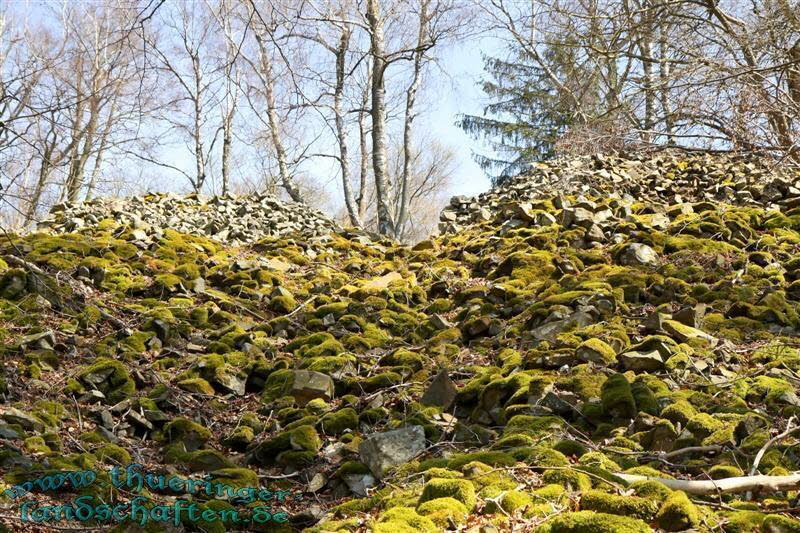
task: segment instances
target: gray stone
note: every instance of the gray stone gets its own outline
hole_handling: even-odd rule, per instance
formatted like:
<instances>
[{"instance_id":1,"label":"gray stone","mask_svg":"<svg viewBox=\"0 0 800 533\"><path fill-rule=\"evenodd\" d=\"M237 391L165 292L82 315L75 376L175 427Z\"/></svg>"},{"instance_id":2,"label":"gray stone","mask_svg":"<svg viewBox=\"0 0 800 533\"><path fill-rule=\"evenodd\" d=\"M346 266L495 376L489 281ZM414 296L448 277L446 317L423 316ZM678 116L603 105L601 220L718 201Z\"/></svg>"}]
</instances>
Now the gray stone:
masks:
<instances>
[{"instance_id":1,"label":"gray stone","mask_svg":"<svg viewBox=\"0 0 800 533\"><path fill-rule=\"evenodd\" d=\"M631 351L618 355L618 360L622 365L625 370L632 370L638 372L644 372L659 371L664 369L665 365L661 355L657 350L647 352Z\"/></svg>"},{"instance_id":2,"label":"gray stone","mask_svg":"<svg viewBox=\"0 0 800 533\"><path fill-rule=\"evenodd\" d=\"M531 333L534 338L541 341L554 341L559 334L571 329L576 328L585 327L594 323L594 318L586 312L578 311L564 319L546 323L531 330Z\"/></svg>"},{"instance_id":3,"label":"gray stone","mask_svg":"<svg viewBox=\"0 0 800 533\"><path fill-rule=\"evenodd\" d=\"M680 342L686 342L692 340L699 340L704 342L707 348L712 348L717 345L718 339L706 333L699 329L688 326L672 320L666 320L664 323L664 330L674 338Z\"/></svg>"},{"instance_id":4,"label":"gray stone","mask_svg":"<svg viewBox=\"0 0 800 533\"><path fill-rule=\"evenodd\" d=\"M39 432L43 431L45 427L43 423L31 415L13 407L0 408L0 418L9 424L18 424L26 430L31 430Z\"/></svg>"},{"instance_id":5,"label":"gray stone","mask_svg":"<svg viewBox=\"0 0 800 533\"><path fill-rule=\"evenodd\" d=\"M0 438L7 439L18 439L22 438L22 435L18 433L18 432L8 425L4 424L0 424Z\"/></svg>"},{"instance_id":6,"label":"gray stone","mask_svg":"<svg viewBox=\"0 0 800 533\"><path fill-rule=\"evenodd\" d=\"M34 348L44 350L52 350L54 345L56 344L56 339L52 330L48 330L43 332L24 336L19 340L19 344L21 347Z\"/></svg>"},{"instance_id":7,"label":"gray stone","mask_svg":"<svg viewBox=\"0 0 800 533\"><path fill-rule=\"evenodd\" d=\"M433 314L428 318L429 323L433 328L437 330L441 330L448 329L453 327L452 323L442 316L438 314Z\"/></svg>"},{"instance_id":8,"label":"gray stone","mask_svg":"<svg viewBox=\"0 0 800 533\"><path fill-rule=\"evenodd\" d=\"M322 489L326 485L328 480L326 476L322 473L318 471L312 478L309 482L306 490L313 493L318 491Z\"/></svg>"},{"instance_id":9,"label":"gray stone","mask_svg":"<svg viewBox=\"0 0 800 533\"><path fill-rule=\"evenodd\" d=\"M318 372L303 370L295 370L292 387L289 394L295 398L299 405L303 406L311 400L318 398L328 401L333 398L334 388L334 383L332 378L325 374Z\"/></svg>"},{"instance_id":10,"label":"gray stone","mask_svg":"<svg viewBox=\"0 0 800 533\"><path fill-rule=\"evenodd\" d=\"M455 399L457 393L457 389L448 374L447 370L441 370L435 377L422 396L421 403L424 405L441 407L443 410L447 410L452 404Z\"/></svg>"},{"instance_id":11,"label":"gray stone","mask_svg":"<svg viewBox=\"0 0 800 533\"><path fill-rule=\"evenodd\" d=\"M650 246L640 243L632 243L625 248L619 256L618 260L621 265L628 266L654 266L658 264L658 255Z\"/></svg>"},{"instance_id":12,"label":"gray stone","mask_svg":"<svg viewBox=\"0 0 800 533\"><path fill-rule=\"evenodd\" d=\"M684 308L673 314L672 318L677 321L684 324L695 328L699 327L703 317L705 316L707 305L701 303L694 306Z\"/></svg>"},{"instance_id":13,"label":"gray stone","mask_svg":"<svg viewBox=\"0 0 800 533\"><path fill-rule=\"evenodd\" d=\"M426 449L424 430L422 426L413 425L399 429L370 435L363 440L359 446L359 453L361 461L366 464L377 479L381 479L391 468L405 463L413 459Z\"/></svg>"},{"instance_id":14,"label":"gray stone","mask_svg":"<svg viewBox=\"0 0 800 533\"><path fill-rule=\"evenodd\" d=\"M376 485L377 481L371 474L350 474L342 476L343 480L353 494L359 497L366 497L368 494L368 489Z\"/></svg>"}]
</instances>

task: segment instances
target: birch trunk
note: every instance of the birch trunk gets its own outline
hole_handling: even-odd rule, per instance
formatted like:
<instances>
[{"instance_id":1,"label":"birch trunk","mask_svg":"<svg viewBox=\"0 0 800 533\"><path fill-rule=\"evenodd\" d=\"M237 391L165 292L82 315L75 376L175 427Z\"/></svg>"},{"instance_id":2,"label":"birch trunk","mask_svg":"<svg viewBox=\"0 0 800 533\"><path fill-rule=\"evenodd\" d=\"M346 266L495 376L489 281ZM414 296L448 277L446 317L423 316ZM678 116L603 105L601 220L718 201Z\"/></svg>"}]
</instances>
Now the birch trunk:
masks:
<instances>
[{"instance_id":1,"label":"birch trunk","mask_svg":"<svg viewBox=\"0 0 800 533\"><path fill-rule=\"evenodd\" d=\"M298 202L303 202L300 192L294 185L289 174L285 148L282 141L274 94L274 80L271 60L262 36L256 33L256 37L259 47L260 63L267 107L267 114L270 137L275 150L278 166L279 178L282 185L293 201Z\"/></svg>"},{"instance_id":2,"label":"birch trunk","mask_svg":"<svg viewBox=\"0 0 800 533\"><path fill-rule=\"evenodd\" d=\"M339 147L339 158L344 198L350 222L354 227L362 227L358 211L358 207L353 196L349 163L347 136L347 132L343 116L343 99L345 76L346 56L349 46L351 31L348 25L344 25L342 31L339 44L336 50L336 83L334 89L334 118Z\"/></svg>"},{"instance_id":3,"label":"birch trunk","mask_svg":"<svg viewBox=\"0 0 800 533\"><path fill-rule=\"evenodd\" d=\"M384 75L387 64L384 37L383 22L380 17L378 0L367 0L367 18L370 30L371 50L373 68L372 73L371 87L372 149L372 156L377 210L378 228L378 233L385 235L391 235L394 226L389 205L389 185L387 177L386 133L385 129L386 113Z\"/></svg>"},{"instance_id":4,"label":"birch trunk","mask_svg":"<svg viewBox=\"0 0 800 533\"><path fill-rule=\"evenodd\" d=\"M415 118L415 111L416 95L419 87L425 46L427 39L428 13L429 0L422 0L420 7L417 46L413 56L413 74L412 81L406 93L406 106L404 120L403 143L403 164L400 187L400 206L395 222L394 235L398 240L403 238L408 217L409 193L409 185L411 166L411 161L413 157L412 134L412 124Z\"/></svg>"}]
</instances>

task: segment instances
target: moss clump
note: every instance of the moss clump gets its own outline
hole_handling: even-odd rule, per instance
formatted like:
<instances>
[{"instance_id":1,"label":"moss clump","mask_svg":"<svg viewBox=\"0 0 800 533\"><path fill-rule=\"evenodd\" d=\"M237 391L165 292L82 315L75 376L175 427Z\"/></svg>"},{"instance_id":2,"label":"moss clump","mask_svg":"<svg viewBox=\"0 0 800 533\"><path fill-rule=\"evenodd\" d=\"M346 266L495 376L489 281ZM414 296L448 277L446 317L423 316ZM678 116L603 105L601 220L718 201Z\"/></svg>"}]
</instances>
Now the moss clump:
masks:
<instances>
[{"instance_id":1,"label":"moss clump","mask_svg":"<svg viewBox=\"0 0 800 533\"><path fill-rule=\"evenodd\" d=\"M269 303L269 309L275 312L284 314L292 312L297 306L296 300L290 295L277 295L272 298Z\"/></svg>"},{"instance_id":2,"label":"moss clump","mask_svg":"<svg viewBox=\"0 0 800 533\"><path fill-rule=\"evenodd\" d=\"M108 403L117 403L133 395L136 391L135 384L122 362L106 358L99 358L95 363L79 372L76 376L77 380L86 387L98 390L104 394Z\"/></svg>"},{"instance_id":3,"label":"moss clump","mask_svg":"<svg viewBox=\"0 0 800 533\"><path fill-rule=\"evenodd\" d=\"M576 353L581 360L594 362L602 364L610 365L616 362L616 354L614 349L601 339L593 338L582 342L576 350Z\"/></svg>"},{"instance_id":4,"label":"moss clump","mask_svg":"<svg viewBox=\"0 0 800 533\"><path fill-rule=\"evenodd\" d=\"M660 482L649 480L633 482L629 487L633 491L636 496L662 502L666 500L673 491Z\"/></svg>"},{"instance_id":5,"label":"moss clump","mask_svg":"<svg viewBox=\"0 0 800 533\"><path fill-rule=\"evenodd\" d=\"M186 391L193 393L212 396L215 394L214 388L205 379L199 378L191 378L189 379L182 380L177 383L178 387Z\"/></svg>"},{"instance_id":6,"label":"moss clump","mask_svg":"<svg viewBox=\"0 0 800 533\"><path fill-rule=\"evenodd\" d=\"M0 298L8 300L16 300L25 294L28 289L28 281L27 274L23 269L7 269L0 277Z\"/></svg>"},{"instance_id":7,"label":"moss clump","mask_svg":"<svg viewBox=\"0 0 800 533\"><path fill-rule=\"evenodd\" d=\"M180 417L175 419L164 427L163 433L168 442L173 443L182 443L187 451L192 451L200 448L206 442L211 439L212 435L210 430L199 424L185 418Z\"/></svg>"},{"instance_id":8,"label":"moss clump","mask_svg":"<svg viewBox=\"0 0 800 533\"><path fill-rule=\"evenodd\" d=\"M410 532L434 533L440 530L430 518L419 515L416 510L410 507L395 507L388 510L381 515L377 523L372 528L373 533L401 533Z\"/></svg>"},{"instance_id":9,"label":"moss clump","mask_svg":"<svg viewBox=\"0 0 800 533\"><path fill-rule=\"evenodd\" d=\"M154 277L153 287L156 291L165 292L173 292L178 290L182 285L182 279L174 274L160 274Z\"/></svg>"},{"instance_id":10,"label":"moss clump","mask_svg":"<svg viewBox=\"0 0 800 533\"><path fill-rule=\"evenodd\" d=\"M660 416L670 421L675 424L679 424L683 427L686 427L690 419L697 415L697 411L687 400L679 400L667 406L663 409Z\"/></svg>"},{"instance_id":11,"label":"moss clump","mask_svg":"<svg viewBox=\"0 0 800 533\"><path fill-rule=\"evenodd\" d=\"M544 472L542 479L546 484L557 484L572 492L584 492L590 490L592 486L591 478L585 473L570 469L552 469Z\"/></svg>"},{"instance_id":12,"label":"moss clump","mask_svg":"<svg viewBox=\"0 0 800 533\"><path fill-rule=\"evenodd\" d=\"M725 529L726 533L760 533L762 530L762 525L766 518L765 514L759 512L747 510L742 510L726 513L721 513L725 520Z\"/></svg>"},{"instance_id":13,"label":"moss clump","mask_svg":"<svg viewBox=\"0 0 800 533\"><path fill-rule=\"evenodd\" d=\"M552 416L542 416L516 415L509 420L503 433L504 436L517 434L538 437L548 434L563 427L563 420L558 417Z\"/></svg>"},{"instance_id":14,"label":"moss clump","mask_svg":"<svg viewBox=\"0 0 800 533\"><path fill-rule=\"evenodd\" d=\"M261 398L265 402L270 402L286 395L291 389L294 383L294 379L295 375L293 370L289 369L279 369L269 374L265 382Z\"/></svg>"},{"instance_id":15,"label":"moss clump","mask_svg":"<svg viewBox=\"0 0 800 533\"><path fill-rule=\"evenodd\" d=\"M607 379L603 385L601 391L601 399L604 412L610 416L617 418L625 418L627 419L635 417L637 412L635 401L632 393L631 386L626 377L622 374L614 374Z\"/></svg>"},{"instance_id":16,"label":"moss clump","mask_svg":"<svg viewBox=\"0 0 800 533\"><path fill-rule=\"evenodd\" d=\"M331 435L337 435L345 432L345 430L358 430L358 414L354 409L348 407L335 412L324 415L320 421L320 427L323 433Z\"/></svg>"},{"instance_id":17,"label":"moss clump","mask_svg":"<svg viewBox=\"0 0 800 533\"><path fill-rule=\"evenodd\" d=\"M714 480L735 477L743 476L744 474L742 470L738 467L731 465L714 465L708 472L709 476Z\"/></svg>"},{"instance_id":18,"label":"moss clump","mask_svg":"<svg viewBox=\"0 0 800 533\"><path fill-rule=\"evenodd\" d=\"M107 444L98 449L94 453L98 460L108 464L115 464L124 466L130 464L132 460L130 453L119 446L112 444Z\"/></svg>"},{"instance_id":19,"label":"moss clump","mask_svg":"<svg viewBox=\"0 0 800 533\"><path fill-rule=\"evenodd\" d=\"M659 510L656 519L656 523L663 529L667 531L681 531L699 526L700 520L700 512L683 491L673 491L667 498Z\"/></svg>"},{"instance_id":20,"label":"moss clump","mask_svg":"<svg viewBox=\"0 0 800 533\"><path fill-rule=\"evenodd\" d=\"M657 415L660 409L655 396L651 389L643 382L637 381L631 385L631 392L638 411L653 415Z\"/></svg>"},{"instance_id":21,"label":"moss clump","mask_svg":"<svg viewBox=\"0 0 800 533\"><path fill-rule=\"evenodd\" d=\"M420 354L403 349L399 349L381 358L380 363L383 366L404 366L412 368L414 370L418 370L422 368L425 362L424 357Z\"/></svg>"},{"instance_id":22,"label":"moss clump","mask_svg":"<svg viewBox=\"0 0 800 533\"><path fill-rule=\"evenodd\" d=\"M686 427L695 437L701 440L706 438L715 432L724 428L725 424L706 413L699 413L690 419Z\"/></svg>"},{"instance_id":23,"label":"moss clump","mask_svg":"<svg viewBox=\"0 0 800 533\"><path fill-rule=\"evenodd\" d=\"M477 500L474 486L470 481L462 479L432 479L425 484L419 501L422 503L439 498L450 497L462 503L470 511L474 508Z\"/></svg>"},{"instance_id":24,"label":"moss clump","mask_svg":"<svg viewBox=\"0 0 800 533\"><path fill-rule=\"evenodd\" d=\"M463 503L451 497L444 497L433 499L422 503L416 508L419 514L428 518L437 526L444 529L451 527L451 524L460 525L465 523L468 516L469 512Z\"/></svg>"},{"instance_id":25,"label":"moss clump","mask_svg":"<svg viewBox=\"0 0 800 533\"><path fill-rule=\"evenodd\" d=\"M786 516L774 514L772 514L765 517L762 523L762 531L768 532L793 533L800 533L800 520L790 518Z\"/></svg>"},{"instance_id":26,"label":"moss clump","mask_svg":"<svg viewBox=\"0 0 800 533\"><path fill-rule=\"evenodd\" d=\"M590 490L582 496L580 504L581 510L589 510L603 513L627 516L638 518L648 521L653 517L658 510L657 502L636 496L622 496L603 492L599 490Z\"/></svg>"},{"instance_id":27,"label":"moss clump","mask_svg":"<svg viewBox=\"0 0 800 533\"><path fill-rule=\"evenodd\" d=\"M566 456L580 457L588 451L584 445L576 441L570 440L561 440L553 446L553 449L560 452Z\"/></svg>"},{"instance_id":28,"label":"moss clump","mask_svg":"<svg viewBox=\"0 0 800 533\"><path fill-rule=\"evenodd\" d=\"M310 451L317 452L322 446L322 442L314 427L309 425L303 425L293 429L289 434L289 443L293 449L303 451Z\"/></svg>"},{"instance_id":29,"label":"moss clump","mask_svg":"<svg viewBox=\"0 0 800 533\"><path fill-rule=\"evenodd\" d=\"M509 453L502 452L485 451L487 452L477 452L457 455L450 460L447 466L452 470L459 470L464 466L475 461L483 463L490 466L502 467L515 465L516 461Z\"/></svg>"},{"instance_id":30,"label":"moss clump","mask_svg":"<svg viewBox=\"0 0 800 533\"><path fill-rule=\"evenodd\" d=\"M536 533L651 533L651 529L646 523L639 519L588 511L575 512L562 514L555 517L536 529Z\"/></svg>"}]
</instances>

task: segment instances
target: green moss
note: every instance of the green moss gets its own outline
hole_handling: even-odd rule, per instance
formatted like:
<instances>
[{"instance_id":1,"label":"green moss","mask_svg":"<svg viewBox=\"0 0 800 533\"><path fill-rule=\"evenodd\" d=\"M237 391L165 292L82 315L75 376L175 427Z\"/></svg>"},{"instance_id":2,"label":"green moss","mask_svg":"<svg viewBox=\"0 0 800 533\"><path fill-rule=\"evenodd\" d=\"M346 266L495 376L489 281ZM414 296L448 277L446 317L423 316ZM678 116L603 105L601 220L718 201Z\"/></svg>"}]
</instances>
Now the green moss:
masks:
<instances>
[{"instance_id":1,"label":"green moss","mask_svg":"<svg viewBox=\"0 0 800 533\"><path fill-rule=\"evenodd\" d=\"M527 446L513 449L509 453L517 460L541 467L560 467L569 465L569 460L560 452L547 446Z\"/></svg>"},{"instance_id":2,"label":"green moss","mask_svg":"<svg viewBox=\"0 0 800 533\"><path fill-rule=\"evenodd\" d=\"M609 471L610 472L620 472L621 468L618 464L609 458L601 452L589 452L582 455L579 459L579 464L586 466L597 466Z\"/></svg>"},{"instance_id":3,"label":"green moss","mask_svg":"<svg viewBox=\"0 0 800 533\"><path fill-rule=\"evenodd\" d=\"M377 391L381 389L391 387L400 384L402 381L402 376L395 372L383 372L373 376L359 380L357 385L355 387L356 390L362 390L368 393Z\"/></svg>"},{"instance_id":4,"label":"green moss","mask_svg":"<svg viewBox=\"0 0 800 533\"><path fill-rule=\"evenodd\" d=\"M646 523L638 519L589 511L580 511L561 514L549 520L536 529L536 533L651 533L651 529Z\"/></svg>"},{"instance_id":5,"label":"green moss","mask_svg":"<svg viewBox=\"0 0 800 533\"><path fill-rule=\"evenodd\" d=\"M294 371L289 369L279 369L269 374L266 380L262 393L261 399L265 402L273 401L288 394L292 387L294 382Z\"/></svg>"},{"instance_id":6,"label":"green moss","mask_svg":"<svg viewBox=\"0 0 800 533\"><path fill-rule=\"evenodd\" d=\"M439 498L450 497L464 504L468 510L472 510L475 506L477 500L474 486L470 481L462 479L432 479L424 485L422 494L419 501L422 503Z\"/></svg>"},{"instance_id":7,"label":"green moss","mask_svg":"<svg viewBox=\"0 0 800 533\"><path fill-rule=\"evenodd\" d=\"M212 396L216 393L210 383L204 379L200 378L190 378L178 382L177 385L180 388L189 392Z\"/></svg>"},{"instance_id":8,"label":"green moss","mask_svg":"<svg viewBox=\"0 0 800 533\"><path fill-rule=\"evenodd\" d=\"M725 523L725 531L732 533L759 533L762 531L761 527L766 517L763 513L747 510L741 510L732 512L722 513Z\"/></svg>"},{"instance_id":9,"label":"green moss","mask_svg":"<svg viewBox=\"0 0 800 533\"><path fill-rule=\"evenodd\" d=\"M199 268L197 265L190 263L186 263L177 267L173 272L174 275L178 276L184 280L191 281L201 277L201 273Z\"/></svg>"},{"instance_id":10,"label":"green moss","mask_svg":"<svg viewBox=\"0 0 800 533\"><path fill-rule=\"evenodd\" d=\"M14 268L5 271L0 278L0 298L8 300L16 300L28 292L28 280L27 273L21 269Z\"/></svg>"},{"instance_id":11,"label":"green moss","mask_svg":"<svg viewBox=\"0 0 800 533\"><path fill-rule=\"evenodd\" d=\"M708 475L713 479L724 479L726 478L743 476L744 474L742 470L738 467L731 465L715 465L708 471Z\"/></svg>"},{"instance_id":12,"label":"green moss","mask_svg":"<svg viewBox=\"0 0 800 533\"><path fill-rule=\"evenodd\" d=\"M686 427L695 437L702 440L710 436L712 433L725 427L724 423L716 419L712 416L706 413L699 413L690 419Z\"/></svg>"},{"instance_id":13,"label":"green moss","mask_svg":"<svg viewBox=\"0 0 800 533\"><path fill-rule=\"evenodd\" d=\"M173 274L159 274L154 277L153 287L158 291L167 292L174 292L181 286L182 282L181 278Z\"/></svg>"},{"instance_id":14,"label":"green moss","mask_svg":"<svg viewBox=\"0 0 800 533\"><path fill-rule=\"evenodd\" d=\"M557 450L566 456L579 457L586 453L588 450L582 443L571 440L561 440L553 445L553 449Z\"/></svg>"},{"instance_id":15,"label":"green moss","mask_svg":"<svg viewBox=\"0 0 800 533\"><path fill-rule=\"evenodd\" d=\"M672 492L673 491L660 482L650 480L646 480L644 481L637 481L631 484L629 487L634 493L637 496L661 502L665 501Z\"/></svg>"},{"instance_id":16,"label":"green moss","mask_svg":"<svg viewBox=\"0 0 800 533\"><path fill-rule=\"evenodd\" d=\"M432 520L424 516L419 515L416 510L410 507L395 507L384 512L380 517L377 524L372 527L373 533L409 533L414 532L431 533L435 533L439 530Z\"/></svg>"},{"instance_id":17,"label":"green moss","mask_svg":"<svg viewBox=\"0 0 800 533\"><path fill-rule=\"evenodd\" d=\"M697 415L697 411L687 400L679 400L667 406L661 412L660 416L676 424L680 424L682 427L686 427L690 419Z\"/></svg>"},{"instance_id":18,"label":"green moss","mask_svg":"<svg viewBox=\"0 0 800 533\"><path fill-rule=\"evenodd\" d=\"M303 425L293 429L289 433L289 443L293 449L303 451L310 451L317 452L322 446L322 441L312 425Z\"/></svg>"},{"instance_id":19,"label":"green moss","mask_svg":"<svg viewBox=\"0 0 800 533\"><path fill-rule=\"evenodd\" d=\"M464 466L472 462L477 461L492 466L513 466L516 462L513 456L504 452L483 451L479 452L455 455L448 463L447 467L452 470L459 470Z\"/></svg>"},{"instance_id":20,"label":"green moss","mask_svg":"<svg viewBox=\"0 0 800 533\"><path fill-rule=\"evenodd\" d=\"M444 497L433 499L422 503L416 508L419 514L428 518L437 526L441 528L450 528L451 524L460 525L465 523L468 516L469 512L463 503L451 497Z\"/></svg>"},{"instance_id":21,"label":"green moss","mask_svg":"<svg viewBox=\"0 0 800 533\"><path fill-rule=\"evenodd\" d=\"M761 400L769 404L780 403L786 395L793 392L794 388L790 383L783 379L766 376L758 376L755 380L750 389L754 395L759 395Z\"/></svg>"},{"instance_id":22,"label":"green moss","mask_svg":"<svg viewBox=\"0 0 800 533\"><path fill-rule=\"evenodd\" d=\"M651 500L635 496L623 496L607 493L597 490L589 490L581 497L580 510L590 510L610 514L628 516L645 520L649 522L658 510L658 504Z\"/></svg>"},{"instance_id":23,"label":"green moss","mask_svg":"<svg viewBox=\"0 0 800 533\"><path fill-rule=\"evenodd\" d=\"M108 403L116 403L125 399L133 395L136 391L135 384L122 362L116 360L105 358L99 358L95 363L77 373L76 377L87 389L95 388L104 394ZM106 376L105 379L100 379L101 376Z\"/></svg>"},{"instance_id":24,"label":"green moss","mask_svg":"<svg viewBox=\"0 0 800 533\"><path fill-rule=\"evenodd\" d=\"M582 354L581 359L609 365L616 362L616 353L614 349L601 339L593 338L585 341L578 346L576 353L580 355Z\"/></svg>"},{"instance_id":25,"label":"green moss","mask_svg":"<svg viewBox=\"0 0 800 533\"><path fill-rule=\"evenodd\" d=\"M503 433L504 436L517 434L530 436L535 438L559 430L563 428L563 420L554 416L542 416L516 415L508 421Z\"/></svg>"},{"instance_id":26,"label":"green moss","mask_svg":"<svg viewBox=\"0 0 800 533\"><path fill-rule=\"evenodd\" d=\"M197 423L182 417L179 417L170 422L164 427L163 433L169 443L181 442L192 448L196 448L211 439L212 434L209 429Z\"/></svg>"},{"instance_id":27,"label":"green moss","mask_svg":"<svg viewBox=\"0 0 800 533\"><path fill-rule=\"evenodd\" d=\"M34 436L24 439L24 449L28 452L35 454L48 454L52 451L47 445L43 437L39 436Z\"/></svg>"},{"instance_id":28,"label":"green moss","mask_svg":"<svg viewBox=\"0 0 800 533\"><path fill-rule=\"evenodd\" d=\"M663 529L667 531L681 531L696 527L700 524L700 512L683 491L673 491L664 502L656 517L656 523Z\"/></svg>"},{"instance_id":29,"label":"green moss","mask_svg":"<svg viewBox=\"0 0 800 533\"><path fill-rule=\"evenodd\" d=\"M512 515L521 510L530 509L533 504L532 496L528 493L517 490L508 490L502 492L502 494L494 505L499 504L500 509L504 512ZM492 508L494 502L490 502L484 510L484 512L494 512Z\"/></svg>"},{"instance_id":30,"label":"green moss","mask_svg":"<svg viewBox=\"0 0 800 533\"><path fill-rule=\"evenodd\" d=\"M765 517L762 523L762 531L773 533L800 533L800 520L794 519L786 516L774 514L770 514Z\"/></svg>"},{"instance_id":31,"label":"green moss","mask_svg":"<svg viewBox=\"0 0 800 533\"><path fill-rule=\"evenodd\" d=\"M569 496L566 490L562 485L556 484L549 484L535 490L531 493L532 499L534 503L550 503L559 504L568 500Z\"/></svg>"},{"instance_id":32,"label":"green moss","mask_svg":"<svg viewBox=\"0 0 800 533\"><path fill-rule=\"evenodd\" d=\"M107 444L97 449L94 453L99 461L109 464L121 465L124 466L130 464L132 460L130 453L119 446L112 444Z\"/></svg>"},{"instance_id":33,"label":"green moss","mask_svg":"<svg viewBox=\"0 0 800 533\"><path fill-rule=\"evenodd\" d=\"M546 470L542 476L543 483L560 485L570 491L577 492L584 492L590 490L592 486L591 478L587 474L571 469L554 469L550 470Z\"/></svg>"},{"instance_id":34,"label":"green moss","mask_svg":"<svg viewBox=\"0 0 800 533\"><path fill-rule=\"evenodd\" d=\"M324 415L320 421L320 427L324 434L337 435L345 432L345 430L349 429L354 431L358 429L358 413L352 408L346 408Z\"/></svg>"},{"instance_id":35,"label":"green moss","mask_svg":"<svg viewBox=\"0 0 800 533\"><path fill-rule=\"evenodd\" d=\"M290 295L278 295L271 298L269 305L269 309L278 313L286 314L292 312L297 306L296 300Z\"/></svg>"},{"instance_id":36,"label":"green moss","mask_svg":"<svg viewBox=\"0 0 800 533\"><path fill-rule=\"evenodd\" d=\"M623 374L614 374L608 378L602 386L601 395L602 406L605 412L610 416L617 418L633 418L637 412L636 406L630 384Z\"/></svg>"},{"instance_id":37,"label":"green moss","mask_svg":"<svg viewBox=\"0 0 800 533\"><path fill-rule=\"evenodd\" d=\"M380 363L383 366L405 366L417 370L421 369L425 362L424 357L420 354L403 349L399 349L381 358Z\"/></svg>"}]
</instances>

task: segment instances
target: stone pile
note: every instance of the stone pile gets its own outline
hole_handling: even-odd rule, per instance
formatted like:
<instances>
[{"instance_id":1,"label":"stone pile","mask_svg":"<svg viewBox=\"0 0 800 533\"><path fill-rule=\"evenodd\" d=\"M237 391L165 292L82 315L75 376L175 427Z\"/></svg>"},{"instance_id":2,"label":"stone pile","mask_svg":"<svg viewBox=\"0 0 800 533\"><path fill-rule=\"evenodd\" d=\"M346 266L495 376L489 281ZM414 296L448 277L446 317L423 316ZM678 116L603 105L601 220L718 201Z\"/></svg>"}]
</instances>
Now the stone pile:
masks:
<instances>
[{"instance_id":1,"label":"stone pile","mask_svg":"<svg viewBox=\"0 0 800 533\"><path fill-rule=\"evenodd\" d=\"M206 236L166 230L143 247L138 230L103 221L69 234L31 233L0 245L0 491L53 471L103 471L137 462L156 472L296 494L274 505L291 517L279 530L313 533L491 531L647 533L669 531L776 533L800 531L796 510L800 456L795 422L800 414L800 212L790 174L761 175L756 161L736 186L736 170L719 170L716 181L688 168L751 164L742 160L693 156L685 165L661 155L663 176L618 184L616 198L596 184L594 193L575 184L541 196L513 183L484 195L489 220L409 246L353 231L262 239L253 245L232 247ZM138 493L96 482L79 493L113 504L127 503ZM198 512L241 508L246 497L196 495ZM217 522L194 522L184 514L182 527L218 533L242 528L220 512ZM67 490L30 494L32 502L70 504L77 495ZM620 161L609 173L630 175L631 160L653 169L652 157ZM8 513L0 518L0 532L28 530ZM168 505L175 494L149 490L153 503ZM581 169L591 158L556 167ZM58 298L40 298L45 286Z\"/></svg>"},{"instance_id":2,"label":"stone pile","mask_svg":"<svg viewBox=\"0 0 800 533\"><path fill-rule=\"evenodd\" d=\"M293 202L285 202L270 194L255 194L244 196L206 196L195 194L180 196L172 194L149 194L126 198L97 198L86 202L70 204L58 204L53 207L49 217L39 224L39 229L57 233L70 232L96 224L106 219L129 225L144 235L151 234L158 236L166 229L203 236L233 245L255 242L266 237L278 237L294 233L306 236L315 236L329 233L338 228L335 223L320 212L305 205Z\"/></svg>"},{"instance_id":3,"label":"stone pile","mask_svg":"<svg viewBox=\"0 0 800 533\"><path fill-rule=\"evenodd\" d=\"M658 211L660 206L708 201L770 209L787 210L800 206L799 170L784 166L776 167L776 161L746 155L670 152L654 154L606 155L602 154L537 163L531 172L517 176L476 197L455 196L440 215L440 232L458 233L467 225L483 222L498 222L514 228L536 222L541 226L542 216L533 217L530 213L532 202L547 196L577 195L614 198L629 205L635 202L648 202Z\"/></svg>"}]
</instances>

